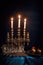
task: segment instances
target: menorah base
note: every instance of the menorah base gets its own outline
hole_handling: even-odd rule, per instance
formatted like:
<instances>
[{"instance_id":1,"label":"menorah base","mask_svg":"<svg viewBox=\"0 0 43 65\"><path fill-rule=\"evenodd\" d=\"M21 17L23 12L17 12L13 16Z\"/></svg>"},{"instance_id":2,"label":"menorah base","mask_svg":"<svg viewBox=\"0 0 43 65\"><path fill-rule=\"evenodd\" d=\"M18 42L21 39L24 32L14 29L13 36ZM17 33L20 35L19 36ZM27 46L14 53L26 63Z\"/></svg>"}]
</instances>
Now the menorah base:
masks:
<instances>
[{"instance_id":1,"label":"menorah base","mask_svg":"<svg viewBox=\"0 0 43 65\"><path fill-rule=\"evenodd\" d=\"M28 54L26 54L23 46L15 47L10 47L6 45L5 44L2 48L2 51L4 55L15 56L26 56Z\"/></svg>"}]
</instances>

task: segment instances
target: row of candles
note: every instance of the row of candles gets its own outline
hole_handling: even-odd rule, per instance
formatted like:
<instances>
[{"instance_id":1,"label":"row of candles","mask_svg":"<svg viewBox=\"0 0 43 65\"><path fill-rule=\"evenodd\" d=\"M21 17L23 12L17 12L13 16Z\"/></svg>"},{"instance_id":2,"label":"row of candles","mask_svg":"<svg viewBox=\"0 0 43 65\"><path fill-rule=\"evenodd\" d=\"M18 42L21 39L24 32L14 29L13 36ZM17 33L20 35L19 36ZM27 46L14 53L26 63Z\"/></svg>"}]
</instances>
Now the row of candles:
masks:
<instances>
[{"instance_id":1,"label":"row of candles","mask_svg":"<svg viewBox=\"0 0 43 65\"><path fill-rule=\"evenodd\" d=\"M20 27L21 15L18 15L18 28L20 28ZM24 19L24 29L26 29L26 23L27 19L25 17ZM12 16L11 21L11 27L13 30L13 22L14 18Z\"/></svg>"},{"instance_id":2,"label":"row of candles","mask_svg":"<svg viewBox=\"0 0 43 65\"><path fill-rule=\"evenodd\" d=\"M26 35L26 24L27 20L28 19L24 18L24 22L23 33L23 40L25 45L25 39L27 42L28 45L30 41L29 37L29 33L28 31ZM14 28L13 24L14 26L14 18L12 16L10 23L11 21L11 39L8 31L7 36L7 40L8 44L10 40L11 40L12 45L14 41L13 35L14 36L13 34L14 32L13 28L14 30L13 26ZM18 18L18 39L19 45L21 40L20 33L20 27L21 19L21 15L19 13ZM26 36L27 36L27 37L26 38Z\"/></svg>"},{"instance_id":3,"label":"row of candles","mask_svg":"<svg viewBox=\"0 0 43 65\"><path fill-rule=\"evenodd\" d=\"M18 18L18 41L20 46L20 37L21 39L20 34L20 25L21 19L21 15L19 13ZM24 24L23 35L24 43L25 45L26 35L26 24L27 20L28 19L24 18ZM13 30L14 18L12 16L11 21L11 40L12 44L14 39L13 38ZM28 45L30 41L29 36L29 32L27 32L27 45Z\"/></svg>"},{"instance_id":4,"label":"row of candles","mask_svg":"<svg viewBox=\"0 0 43 65\"><path fill-rule=\"evenodd\" d=\"M21 15L19 13L18 18L18 38L20 38L20 25L21 19ZM13 30L14 18L12 16L11 21L11 39L13 42ZM23 29L24 33L23 31L24 36L24 40L25 40L26 28L26 23L27 19L25 17L24 19L24 31Z\"/></svg>"}]
</instances>

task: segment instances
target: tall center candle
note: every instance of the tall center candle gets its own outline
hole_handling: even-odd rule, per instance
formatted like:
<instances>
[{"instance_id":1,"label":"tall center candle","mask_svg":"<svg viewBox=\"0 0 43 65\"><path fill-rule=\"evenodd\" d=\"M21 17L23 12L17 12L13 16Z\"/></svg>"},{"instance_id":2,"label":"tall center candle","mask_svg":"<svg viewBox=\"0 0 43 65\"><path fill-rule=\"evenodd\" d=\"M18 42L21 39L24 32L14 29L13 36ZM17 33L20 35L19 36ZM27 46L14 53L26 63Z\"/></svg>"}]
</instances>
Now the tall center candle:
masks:
<instances>
[{"instance_id":1,"label":"tall center candle","mask_svg":"<svg viewBox=\"0 0 43 65\"><path fill-rule=\"evenodd\" d=\"M20 28L20 27L21 15L18 15L18 28Z\"/></svg>"}]
</instances>

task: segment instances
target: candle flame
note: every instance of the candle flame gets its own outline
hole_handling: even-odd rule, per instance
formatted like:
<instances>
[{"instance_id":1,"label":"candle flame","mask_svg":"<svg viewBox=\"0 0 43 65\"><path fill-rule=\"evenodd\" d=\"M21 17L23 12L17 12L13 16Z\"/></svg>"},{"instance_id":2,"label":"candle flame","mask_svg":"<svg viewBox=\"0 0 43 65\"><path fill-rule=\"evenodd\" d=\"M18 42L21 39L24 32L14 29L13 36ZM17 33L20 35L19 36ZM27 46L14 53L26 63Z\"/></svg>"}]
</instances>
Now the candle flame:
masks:
<instances>
[{"instance_id":1,"label":"candle flame","mask_svg":"<svg viewBox=\"0 0 43 65\"><path fill-rule=\"evenodd\" d=\"M43 51L40 49L38 49L38 52L41 53Z\"/></svg>"},{"instance_id":2,"label":"candle flame","mask_svg":"<svg viewBox=\"0 0 43 65\"><path fill-rule=\"evenodd\" d=\"M33 53L34 52L36 52L36 50L34 46L32 48Z\"/></svg>"},{"instance_id":3,"label":"candle flame","mask_svg":"<svg viewBox=\"0 0 43 65\"><path fill-rule=\"evenodd\" d=\"M11 21L13 21L13 17L12 16Z\"/></svg>"},{"instance_id":4,"label":"candle flame","mask_svg":"<svg viewBox=\"0 0 43 65\"><path fill-rule=\"evenodd\" d=\"M25 17L24 21L26 22L27 20Z\"/></svg>"},{"instance_id":5,"label":"candle flame","mask_svg":"<svg viewBox=\"0 0 43 65\"><path fill-rule=\"evenodd\" d=\"M19 20L21 17L20 13L18 16Z\"/></svg>"}]
</instances>

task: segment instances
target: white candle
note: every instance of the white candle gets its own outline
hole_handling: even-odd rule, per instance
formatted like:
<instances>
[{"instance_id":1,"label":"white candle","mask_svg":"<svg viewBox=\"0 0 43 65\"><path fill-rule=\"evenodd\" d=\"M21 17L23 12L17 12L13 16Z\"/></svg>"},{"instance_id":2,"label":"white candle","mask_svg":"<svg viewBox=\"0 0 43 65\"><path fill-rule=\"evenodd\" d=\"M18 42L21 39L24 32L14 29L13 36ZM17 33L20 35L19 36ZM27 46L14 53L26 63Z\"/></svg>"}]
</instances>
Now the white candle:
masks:
<instances>
[{"instance_id":1,"label":"white candle","mask_svg":"<svg viewBox=\"0 0 43 65\"><path fill-rule=\"evenodd\" d=\"M18 15L18 28L20 28L20 27L21 15Z\"/></svg>"},{"instance_id":2,"label":"white candle","mask_svg":"<svg viewBox=\"0 0 43 65\"><path fill-rule=\"evenodd\" d=\"M25 41L25 37L26 35L25 36L26 32L26 17L24 20L24 39Z\"/></svg>"},{"instance_id":3,"label":"white candle","mask_svg":"<svg viewBox=\"0 0 43 65\"><path fill-rule=\"evenodd\" d=\"M26 29L26 17L24 20L24 29Z\"/></svg>"},{"instance_id":4,"label":"white candle","mask_svg":"<svg viewBox=\"0 0 43 65\"><path fill-rule=\"evenodd\" d=\"M13 30L13 16L11 19L11 27Z\"/></svg>"}]
</instances>

